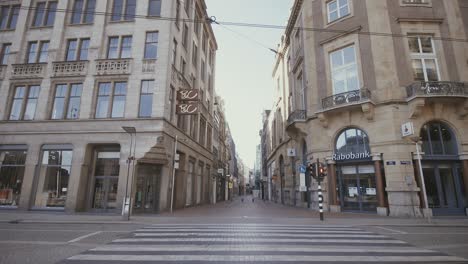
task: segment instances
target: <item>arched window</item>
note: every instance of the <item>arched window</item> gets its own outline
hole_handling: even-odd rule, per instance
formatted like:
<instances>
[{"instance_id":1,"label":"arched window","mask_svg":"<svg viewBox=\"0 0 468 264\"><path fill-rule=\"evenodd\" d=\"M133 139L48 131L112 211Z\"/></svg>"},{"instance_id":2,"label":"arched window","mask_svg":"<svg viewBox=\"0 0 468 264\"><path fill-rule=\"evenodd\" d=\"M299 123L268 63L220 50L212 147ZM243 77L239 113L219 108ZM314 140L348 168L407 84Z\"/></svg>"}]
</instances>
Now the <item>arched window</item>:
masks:
<instances>
[{"instance_id":1,"label":"arched window","mask_svg":"<svg viewBox=\"0 0 468 264\"><path fill-rule=\"evenodd\" d=\"M343 158L346 159L361 159L370 157L370 153L369 140L367 134L363 131L359 129L355 128L349 128L340 133L336 140L335 149L335 154L339 156L343 153L343 157L345 157L349 154L351 158Z\"/></svg>"},{"instance_id":2,"label":"arched window","mask_svg":"<svg viewBox=\"0 0 468 264\"><path fill-rule=\"evenodd\" d=\"M456 139L454 134L452 130L446 124L439 122L431 122L424 125L421 130L420 134L423 144L422 148L425 155L457 155L458 153Z\"/></svg>"}]
</instances>

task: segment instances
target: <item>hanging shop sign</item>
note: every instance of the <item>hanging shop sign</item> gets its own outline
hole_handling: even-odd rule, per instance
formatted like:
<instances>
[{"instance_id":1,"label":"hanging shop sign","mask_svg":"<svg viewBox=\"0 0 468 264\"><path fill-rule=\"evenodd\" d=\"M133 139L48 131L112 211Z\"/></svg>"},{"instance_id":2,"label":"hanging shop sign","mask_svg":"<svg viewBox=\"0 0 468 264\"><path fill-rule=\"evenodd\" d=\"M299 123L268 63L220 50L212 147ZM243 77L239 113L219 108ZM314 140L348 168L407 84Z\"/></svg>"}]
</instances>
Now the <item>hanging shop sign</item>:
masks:
<instances>
[{"instance_id":1,"label":"hanging shop sign","mask_svg":"<svg viewBox=\"0 0 468 264\"><path fill-rule=\"evenodd\" d=\"M177 92L177 99L180 101L199 101L199 90L197 89L182 89Z\"/></svg>"},{"instance_id":2,"label":"hanging shop sign","mask_svg":"<svg viewBox=\"0 0 468 264\"><path fill-rule=\"evenodd\" d=\"M176 106L176 113L180 115L197 115L199 112L199 107L198 103L181 103Z\"/></svg>"},{"instance_id":3,"label":"hanging shop sign","mask_svg":"<svg viewBox=\"0 0 468 264\"><path fill-rule=\"evenodd\" d=\"M370 159L371 157L371 156L370 152L366 151L365 152L357 153L348 153L346 154L342 153L336 154L338 153L333 154L333 160L336 161L354 160L361 159Z\"/></svg>"},{"instance_id":4,"label":"hanging shop sign","mask_svg":"<svg viewBox=\"0 0 468 264\"><path fill-rule=\"evenodd\" d=\"M403 137L405 137L409 136L414 135L414 126L412 122L407 122L401 126L401 132Z\"/></svg>"}]
</instances>

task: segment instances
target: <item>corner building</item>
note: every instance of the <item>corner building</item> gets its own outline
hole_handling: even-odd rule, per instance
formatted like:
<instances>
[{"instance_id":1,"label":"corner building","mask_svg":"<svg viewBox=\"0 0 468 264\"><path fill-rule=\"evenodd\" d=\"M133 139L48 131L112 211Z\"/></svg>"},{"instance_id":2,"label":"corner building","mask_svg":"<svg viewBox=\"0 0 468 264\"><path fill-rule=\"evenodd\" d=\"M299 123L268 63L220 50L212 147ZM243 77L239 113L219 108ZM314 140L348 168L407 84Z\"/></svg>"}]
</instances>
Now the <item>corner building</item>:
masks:
<instances>
[{"instance_id":1,"label":"corner building","mask_svg":"<svg viewBox=\"0 0 468 264\"><path fill-rule=\"evenodd\" d=\"M180 168L176 171L174 193L174 208L181 208L209 202L216 194L210 186L215 185L216 177L213 170L212 137L215 60L217 45L211 26L202 20L207 17L205 1L201 0L174 1L166 0L60 0L56 1L14 0L0 3L1 12L0 39L1 51L0 84L0 208L105 212L121 212L124 197L131 194L133 213L154 213L169 210L171 202L175 136L179 138L177 152L180 157ZM177 93L178 89L196 89L200 91L199 114L190 116L176 116ZM122 127L134 128L135 132L126 133Z\"/></svg>"},{"instance_id":2,"label":"corner building","mask_svg":"<svg viewBox=\"0 0 468 264\"><path fill-rule=\"evenodd\" d=\"M269 119L264 123L268 127L267 166L272 200L292 205L318 209L317 182L308 176L305 182L310 191L300 192L298 166L319 159L328 165L328 176L323 184L326 207L331 211L373 212L382 215L420 217L425 214L440 215L465 215L467 206L468 180L468 62L468 2L455 0L444 1L438 0L407 1L401 0L356 0L306 1L296 0L292 9L286 31L281 41L273 74L276 97ZM419 138L421 143L422 177L415 143ZM423 210L425 201L422 189L425 184L429 210ZM287 148L296 150L296 156L291 158L287 154Z\"/></svg>"}]
</instances>

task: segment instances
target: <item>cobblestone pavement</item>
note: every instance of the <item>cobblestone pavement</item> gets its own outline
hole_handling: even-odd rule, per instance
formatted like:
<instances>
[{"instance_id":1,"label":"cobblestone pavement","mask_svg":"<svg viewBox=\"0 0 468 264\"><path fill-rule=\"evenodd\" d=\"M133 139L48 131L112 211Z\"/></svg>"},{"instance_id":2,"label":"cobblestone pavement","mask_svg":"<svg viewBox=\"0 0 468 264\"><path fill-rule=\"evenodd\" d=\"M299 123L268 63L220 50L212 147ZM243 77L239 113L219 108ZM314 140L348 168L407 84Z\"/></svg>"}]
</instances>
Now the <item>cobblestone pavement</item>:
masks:
<instances>
[{"instance_id":1,"label":"cobblestone pavement","mask_svg":"<svg viewBox=\"0 0 468 264\"><path fill-rule=\"evenodd\" d=\"M92 249L64 260L61 264L102 263L120 264L125 263L185 263L189 264L210 263L326 263L468 263L468 260L432 250L418 248L400 240L349 226L274 225L268 224L237 224L221 223L216 225L210 224L157 224L144 227L134 232L130 237L116 239L109 244Z\"/></svg>"}]
</instances>

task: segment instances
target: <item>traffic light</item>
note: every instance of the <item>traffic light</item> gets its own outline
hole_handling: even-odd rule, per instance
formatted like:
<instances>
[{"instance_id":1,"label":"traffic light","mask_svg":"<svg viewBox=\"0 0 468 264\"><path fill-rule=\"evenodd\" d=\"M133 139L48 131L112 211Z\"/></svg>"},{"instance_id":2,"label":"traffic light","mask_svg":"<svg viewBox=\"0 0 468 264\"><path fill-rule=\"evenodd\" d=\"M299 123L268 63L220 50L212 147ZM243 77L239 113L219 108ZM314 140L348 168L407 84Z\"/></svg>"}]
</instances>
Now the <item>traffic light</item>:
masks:
<instances>
[{"instance_id":1,"label":"traffic light","mask_svg":"<svg viewBox=\"0 0 468 264\"><path fill-rule=\"evenodd\" d=\"M316 163L309 163L307 167L307 171L311 177L315 178L316 176Z\"/></svg>"},{"instance_id":2,"label":"traffic light","mask_svg":"<svg viewBox=\"0 0 468 264\"><path fill-rule=\"evenodd\" d=\"M319 177L321 178L325 178L327 176L328 172L327 173L327 168L326 164L322 163L320 163L319 168Z\"/></svg>"}]
</instances>

